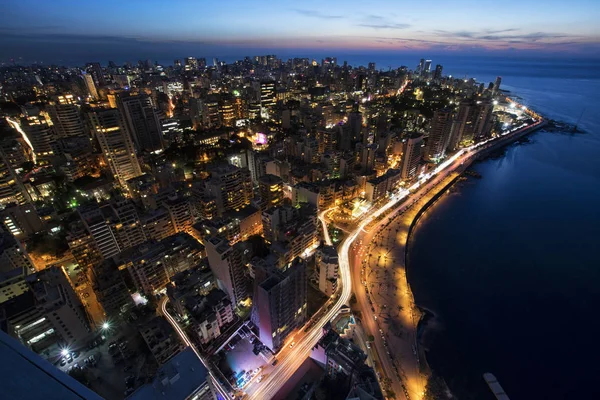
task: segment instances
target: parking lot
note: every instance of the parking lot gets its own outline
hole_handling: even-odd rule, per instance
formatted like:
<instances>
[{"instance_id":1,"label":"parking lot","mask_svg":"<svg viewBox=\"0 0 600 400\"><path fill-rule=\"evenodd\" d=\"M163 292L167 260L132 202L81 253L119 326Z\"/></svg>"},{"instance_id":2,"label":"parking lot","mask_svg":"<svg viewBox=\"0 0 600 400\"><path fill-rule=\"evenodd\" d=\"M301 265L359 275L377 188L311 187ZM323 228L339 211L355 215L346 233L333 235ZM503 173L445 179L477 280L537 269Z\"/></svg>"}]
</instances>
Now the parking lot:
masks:
<instances>
[{"instance_id":1,"label":"parking lot","mask_svg":"<svg viewBox=\"0 0 600 400\"><path fill-rule=\"evenodd\" d=\"M122 327L115 327L104 335L98 335L97 339L91 342L90 346L64 353L63 357L55 362L56 367L77 378L105 399L123 399L148 380L152 378L158 367L135 327L123 325Z\"/></svg>"},{"instance_id":2,"label":"parking lot","mask_svg":"<svg viewBox=\"0 0 600 400\"><path fill-rule=\"evenodd\" d=\"M226 377L237 387L242 388L251 380L259 374L267 364L266 360L256 351L255 351L255 344L251 343L251 340L256 340L257 346L261 343L251 334L246 339L236 335L225 347L219 354L221 357L219 367Z\"/></svg>"}]
</instances>

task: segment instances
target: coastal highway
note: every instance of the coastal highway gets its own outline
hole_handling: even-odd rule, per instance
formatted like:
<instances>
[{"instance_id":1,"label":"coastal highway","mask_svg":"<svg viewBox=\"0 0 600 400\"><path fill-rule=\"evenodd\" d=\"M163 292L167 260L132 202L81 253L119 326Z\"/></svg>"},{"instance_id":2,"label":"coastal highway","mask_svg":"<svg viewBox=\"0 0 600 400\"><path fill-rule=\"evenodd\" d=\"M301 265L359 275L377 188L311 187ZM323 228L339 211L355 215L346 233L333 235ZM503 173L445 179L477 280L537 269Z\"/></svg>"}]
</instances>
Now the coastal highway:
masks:
<instances>
[{"instance_id":1,"label":"coastal highway","mask_svg":"<svg viewBox=\"0 0 600 400\"><path fill-rule=\"evenodd\" d=\"M418 212L434 195L468 167L484 149L503 143L540 126L544 121L539 121L534 124L513 130L510 135L501 136L459 152L409 188L411 195L402 190L393 201L397 207L380 221L366 230L361 230L357 243L353 247L354 252L351 263L353 289L361 315L361 325L366 335L372 335L375 339L373 343L382 373L391 380L390 387L395 394L403 398L416 399L422 398L426 383L425 369L420 363L417 339L417 326L420 316L415 304L406 276L405 265L405 248L408 238L408 229ZM392 229L387 227L393 223ZM401 335L397 334L401 328Z\"/></svg>"}]
</instances>

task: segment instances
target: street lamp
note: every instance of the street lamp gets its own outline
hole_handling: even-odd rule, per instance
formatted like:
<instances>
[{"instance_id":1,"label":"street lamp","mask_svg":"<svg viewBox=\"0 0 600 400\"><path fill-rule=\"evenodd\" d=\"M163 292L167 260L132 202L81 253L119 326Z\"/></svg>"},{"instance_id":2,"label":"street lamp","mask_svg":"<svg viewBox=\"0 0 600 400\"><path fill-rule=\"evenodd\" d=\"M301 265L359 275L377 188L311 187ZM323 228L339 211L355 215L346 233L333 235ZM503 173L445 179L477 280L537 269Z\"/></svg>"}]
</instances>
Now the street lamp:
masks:
<instances>
[{"instance_id":1,"label":"street lamp","mask_svg":"<svg viewBox=\"0 0 600 400\"><path fill-rule=\"evenodd\" d=\"M102 323L101 327L102 331L108 331L111 327L110 323L107 321L106 321Z\"/></svg>"},{"instance_id":2,"label":"street lamp","mask_svg":"<svg viewBox=\"0 0 600 400\"><path fill-rule=\"evenodd\" d=\"M70 352L71 351L67 348L63 348L62 350L61 348L61 356L67 356Z\"/></svg>"}]
</instances>

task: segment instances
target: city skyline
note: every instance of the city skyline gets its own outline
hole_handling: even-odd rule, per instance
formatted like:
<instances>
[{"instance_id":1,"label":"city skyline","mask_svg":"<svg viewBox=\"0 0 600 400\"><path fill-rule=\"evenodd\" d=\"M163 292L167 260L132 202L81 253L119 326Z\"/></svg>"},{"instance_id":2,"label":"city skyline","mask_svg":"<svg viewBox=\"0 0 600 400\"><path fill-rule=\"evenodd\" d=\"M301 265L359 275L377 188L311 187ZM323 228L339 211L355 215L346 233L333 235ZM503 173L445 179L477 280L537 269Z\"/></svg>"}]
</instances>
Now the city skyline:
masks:
<instances>
[{"instance_id":1,"label":"city skyline","mask_svg":"<svg viewBox=\"0 0 600 400\"><path fill-rule=\"evenodd\" d=\"M332 1L325 7L314 1L304 2L300 5L233 1L226 9L214 1L199 3L186 1L166 2L145 1L88 3L65 1L48 3L26 0L2 7L0 48L1 62L13 60L52 62L80 59L137 58L147 57L163 59L193 55L214 56L239 55L241 51L254 49L277 52L294 51L298 53L313 51L362 52L417 52L461 54L469 53L537 55L541 54L590 55L600 50L600 31L595 22L600 14L592 1L580 0L568 3L553 1L541 8L533 1L518 2L511 0L500 4L488 1L478 4L476 11L468 1L457 1L450 5L437 1L425 5L413 4L409 7L395 2L382 0L366 3L354 1L346 2Z\"/></svg>"}]
</instances>

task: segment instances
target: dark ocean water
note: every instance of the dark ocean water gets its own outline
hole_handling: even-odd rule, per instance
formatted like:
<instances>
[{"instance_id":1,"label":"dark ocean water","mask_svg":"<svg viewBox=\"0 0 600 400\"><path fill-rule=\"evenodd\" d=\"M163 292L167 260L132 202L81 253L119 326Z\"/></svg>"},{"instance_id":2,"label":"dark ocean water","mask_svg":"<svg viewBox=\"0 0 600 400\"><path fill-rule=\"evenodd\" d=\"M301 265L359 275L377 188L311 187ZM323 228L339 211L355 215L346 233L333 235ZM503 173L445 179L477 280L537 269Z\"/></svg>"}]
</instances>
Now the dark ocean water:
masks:
<instances>
[{"instance_id":1,"label":"dark ocean water","mask_svg":"<svg viewBox=\"0 0 600 400\"><path fill-rule=\"evenodd\" d=\"M482 175L481 179L470 178L428 212L415 231L410 251L409 276L417 303L433 311L437 316L425 339L429 348L428 359L432 367L445 378L459 399L493 399L481 376L485 371L494 373L511 399L579 399L600 398L598 391L600 344L600 322L597 317L600 298L600 78L591 61L582 63L511 60L501 62L473 61L465 64L445 65L445 69L458 75L468 74L487 81L502 75L504 88L523 98L524 103L551 118L574 122L583 114L580 125L587 134L538 132L530 136L531 143L510 145L502 157L486 160L471 167Z\"/></svg>"}]
</instances>

